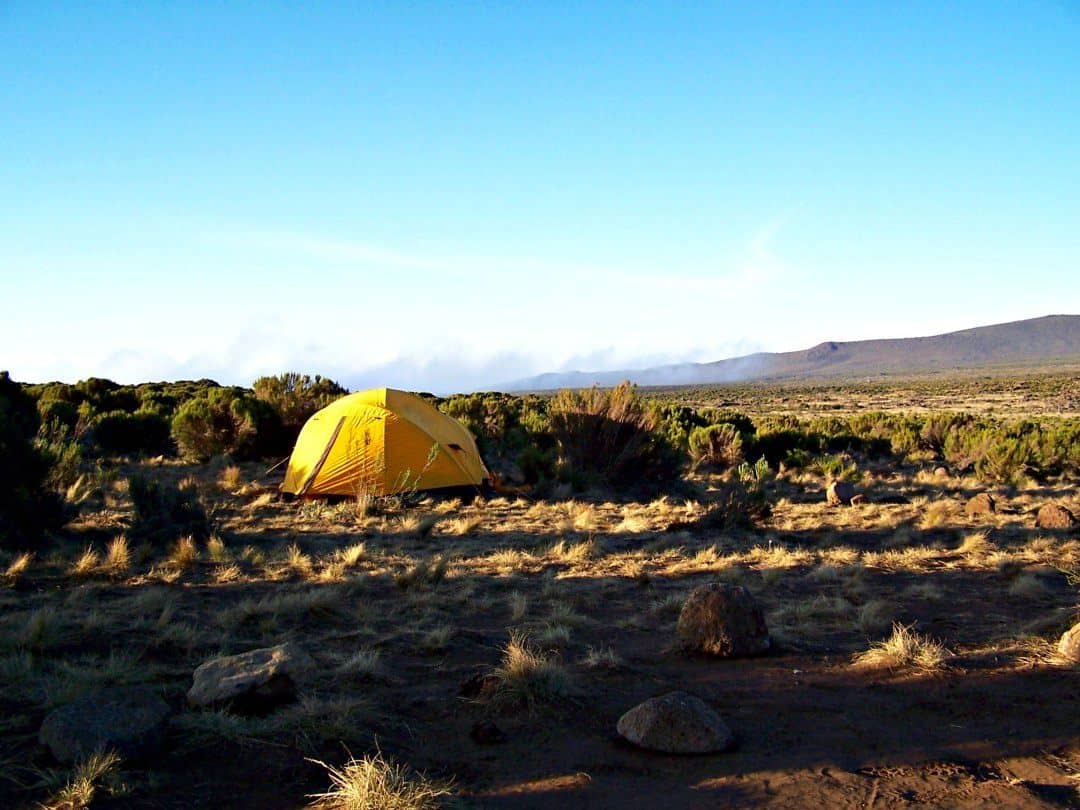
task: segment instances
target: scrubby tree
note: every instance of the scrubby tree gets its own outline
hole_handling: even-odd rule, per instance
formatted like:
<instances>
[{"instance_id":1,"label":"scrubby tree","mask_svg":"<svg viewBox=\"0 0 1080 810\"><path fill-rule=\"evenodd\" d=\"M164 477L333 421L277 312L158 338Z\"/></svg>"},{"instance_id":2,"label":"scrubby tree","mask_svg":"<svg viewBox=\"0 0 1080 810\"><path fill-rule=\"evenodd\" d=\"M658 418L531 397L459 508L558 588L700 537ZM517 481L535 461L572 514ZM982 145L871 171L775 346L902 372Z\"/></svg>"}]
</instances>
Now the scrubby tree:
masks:
<instances>
[{"instance_id":1,"label":"scrubby tree","mask_svg":"<svg viewBox=\"0 0 1080 810\"><path fill-rule=\"evenodd\" d=\"M549 405L548 418L558 446L560 464L577 476L605 483L627 485L638 483L655 485L672 479L678 468L677 456L657 428L655 417L645 402L628 381L612 389L562 390L553 397Z\"/></svg>"},{"instance_id":2,"label":"scrubby tree","mask_svg":"<svg viewBox=\"0 0 1080 810\"><path fill-rule=\"evenodd\" d=\"M255 397L266 403L276 411L286 433L295 438L306 421L317 411L347 393L347 389L331 379L292 372L278 375L261 377L252 384Z\"/></svg>"},{"instance_id":3,"label":"scrubby tree","mask_svg":"<svg viewBox=\"0 0 1080 810\"><path fill-rule=\"evenodd\" d=\"M707 464L726 469L740 463L743 459L743 441L738 429L730 422L692 429L689 436L689 448L692 459L696 465Z\"/></svg>"},{"instance_id":4,"label":"scrubby tree","mask_svg":"<svg viewBox=\"0 0 1080 810\"><path fill-rule=\"evenodd\" d=\"M57 523L60 516L60 502L46 486L49 472L48 460L35 448L34 441L39 425L39 416L34 402L6 372L0 372L0 546L26 546L38 540L44 531Z\"/></svg>"},{"instance_id":5,"label":"scrubby tree","mask_svg":"<svg viewBox=\"0 0 1080 810\"><path fill-rule=\"evenodd\" d=\"M204 460L216 455L228 455L239 458L252 458L280 451L281 444L281 425L277 414L269 405L237 388L213 388L183 403L172 420L172 434L182 455L193 459Z\"/></svg>"}]
</instances>

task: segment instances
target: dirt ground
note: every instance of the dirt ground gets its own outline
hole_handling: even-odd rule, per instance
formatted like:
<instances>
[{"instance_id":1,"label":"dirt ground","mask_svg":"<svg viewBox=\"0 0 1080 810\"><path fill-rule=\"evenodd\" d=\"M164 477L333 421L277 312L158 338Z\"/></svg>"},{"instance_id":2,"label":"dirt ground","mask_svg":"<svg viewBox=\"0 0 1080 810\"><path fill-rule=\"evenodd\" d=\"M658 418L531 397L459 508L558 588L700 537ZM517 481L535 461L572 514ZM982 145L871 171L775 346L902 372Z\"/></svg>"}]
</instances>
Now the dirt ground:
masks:
<instances>
[{"instance_id":1,"label":"dirt ground","mask_svg":"<svg viewBox=\"0 0 1080 810\"><path fill-rule=\"evenodd\" d=\"M1080 807L1080 670L1054 658L1056 638L1077 618L1080 535L1033 528L1033 509L1051 500L1080 512L1075 480L994 490L999 512L976 518L964 513L965 498L987 488L973 478L939 477L919 466L868 466L860 486L869 504L826 507L822 479L791 473L768 483L772 514L754 526L712 528L702 519L712 480L698 477L684 491L646 502L432 499L367 515L358 503L285 503L273 495L276 477L259 466L192 465L157 460L137 468L162 480L195 479L210 510L216 539L187 548L146 548L130 537L130 560L108 555L109 542L131 525L125 477L137 467L121 466L103 495L85 502L64 546L19 565L11 554L0 598L0 807L47 804L70 775L37 744L37 730L48 709L105 684L149 683L175 708L165 752L144 763L123 763L94 796L93 807L296 808L329 785L323 766L376 750L433 778L452 779L460 802L476 807ZM188 709L184 699L194 668L210 657L290 641L300 643L320 664L295 703L260 718ZM777 649L760 659L722 660L690 656L677 649L675 627L679 606L692 587L719 579L748 586L764 609ZM738 737L735 751L679 758L640 751L617 738L615 721L636 702L675 689L691 691L716 709ZM557 686L530 691L526 701L488 699L469 686L498 668L515 631L560 673ZM855 658L891 633L896 621L945 646L939 665L861 665ZM495 724L501 740L477 739L476 724Z\"/></svg>"}]
</instances>

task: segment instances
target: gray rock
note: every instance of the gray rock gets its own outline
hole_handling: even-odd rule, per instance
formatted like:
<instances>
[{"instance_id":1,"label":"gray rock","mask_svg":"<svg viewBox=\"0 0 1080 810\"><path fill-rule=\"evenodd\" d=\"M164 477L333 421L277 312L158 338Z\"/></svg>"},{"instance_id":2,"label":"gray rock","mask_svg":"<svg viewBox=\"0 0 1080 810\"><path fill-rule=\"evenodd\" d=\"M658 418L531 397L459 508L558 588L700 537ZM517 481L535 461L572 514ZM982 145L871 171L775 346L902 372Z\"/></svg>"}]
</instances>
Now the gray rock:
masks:
<instances>
[{"instance_id":1,"label":"gray rock","mask_svg":"<svg viewBox=\"0 0 1080 810\"><path fill-rule=\"evenodd\" d=\"M1058 649L1058 654L1064 659L1073 663L1080 663L1080 623L1077 623L1063 634L1059 642Z\"/></svg>"},{"instance_id":2,"label":"gray rock","mask_svg":"<svg viewBox=\"0 0 1080 810\"><path fill-rule=\"evenodd\" d=\"M988 514L992 514L996 512L996 502L992 495L985 492L977 494L969 499L965 505L965 513L970 516L976 516Z\"/></svg>"},{"instance_id":3,"label":"gray rock","mask_svg":"<svg viewBox=\"0 0 1080 810\"><path fill-rule=\"evenodd\" d=\"M229 703L238 711L257 712L294 699L297 679L316 666L310 656L295 644L287 643L273 647L257 649L242 654L211 659L198 667L193 674L193 685L187 694L187 701L194 706L211 706Z\"/></svg>"},{"instance_id":4,"label":"gray rock","mask_svg":"<svg viewBox=\"0 0 1080 810\"><path fill-rule=\"evenodd\" d=\"M734 735L715 711L698 698L681 691L675 691L648 700L627 711L617 722L618 733L629 742L649 750L675 754L700 754L726 751L734 746Z\"/></svg>"},{"instance_id":5,"label":"gray rock","mask_svg":"<svg viewBox=\"0 0 1080 810\"><path fill-rule=\"evenodd\" d=\"M90 694L54 710L45 717L39 732L39 742L48 748L59 762L69 763L90 755L100 749L113 749L126 761L137 761L158 753L164 744L170 708L157 693L146 687L114 687Z\"/></svg>"},{"instance_id":6,"label":"gray rock","mask_svg":"<svg viewBox=\"0 0 1080 810\"><path fill-rule=\"evenodd\" d=\"M850 505L852 499L856 494L853 486L849 483L845 481L833 481L828 486L826 492L826 499L828 504L833 506L842 505Z\"/></svg>"},{"instance_id":7,"label":"gray rock","mask_svg":"<svg viewBox=\"0 0 1080 810\"><path fill-rule=\"evenodd\" d=\"M1060 529L1073 528L1076 524L1076 518L1070 510L1057 504L1050 503L1044 505L1039 509L1035 523L1037 528Z\"/></svg>"},{"instance_id":8,"label":"gray rock","mask_svg":"<svg viewBox=\"0 0 1080 810\"><path fill-rule=\"evenodd\" d=\"M683 605L678 621L677 631L684 649L722 657L739 657L759 655L770 649L771 642L762 610L753 597L745 587L721 583L698 586Z\"/></svg>"}]
</instances>

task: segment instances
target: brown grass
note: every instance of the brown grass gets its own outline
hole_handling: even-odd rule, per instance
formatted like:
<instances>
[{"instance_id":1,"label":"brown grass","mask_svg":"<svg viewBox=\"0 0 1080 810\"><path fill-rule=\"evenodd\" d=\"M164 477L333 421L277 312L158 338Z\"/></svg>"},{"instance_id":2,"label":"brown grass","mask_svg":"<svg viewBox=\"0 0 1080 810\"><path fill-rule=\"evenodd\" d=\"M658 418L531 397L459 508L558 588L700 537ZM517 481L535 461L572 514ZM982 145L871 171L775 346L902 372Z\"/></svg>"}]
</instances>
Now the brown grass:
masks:
<instances>
[{"instance_id":1,"label":"brown grass","mask_svg":"<svg viewBox=\"0 0 1080 810\"><path fill-rule=\"evenodd\" d=\"M450 783L435 781L387 758L379 752L358 759L350 758L340 769L317 760L310 760L325 768L330 778L331 787L327 792L309 795L312 800L309 807L319 810L434 810L444 806L444 800L454 795Z\"/></svg>"}]
</instances>

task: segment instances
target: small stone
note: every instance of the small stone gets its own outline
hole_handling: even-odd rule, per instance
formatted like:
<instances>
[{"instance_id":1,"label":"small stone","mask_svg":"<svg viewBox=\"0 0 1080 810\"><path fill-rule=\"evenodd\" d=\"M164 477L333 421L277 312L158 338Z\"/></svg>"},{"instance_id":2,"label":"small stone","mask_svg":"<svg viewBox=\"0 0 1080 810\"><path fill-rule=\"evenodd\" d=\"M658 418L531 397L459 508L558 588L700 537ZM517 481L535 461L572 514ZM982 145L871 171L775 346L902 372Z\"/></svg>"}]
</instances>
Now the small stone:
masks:
<instances>
[{"instance_id":1,"label":"small stone","mask_svg":"<svg viewBox=\"0 0 1080 810\"><path fill-rule=\"evenodd\" d=\"M1080 621L1063 634L1059 642L1058 649L1058 654L1064 659L1073 663L1080 663Z\"/></svg>"},{"instance_id":2,"label":"small stone","mask_svg":"<svg viewBox=\"0 0 1080 810\"><path fill-rule=\"evenodd\" d=\"M742 657L760 655L771 649L771 641L761 608L748 590L743 587L724 583L701 585L691 593L681 610L677 626L677 631L684 649L722 657Z\"/></svg>"},{"instance_id":3,"label":"small stone","mask_svg":"<svg viewBox=\"0 0 1080 810\"><path fill-rule=\"evenodd\" d=\"M992 495L985 492L977 494L968 500L965 505L965 513L970 516L977 516L981 515L992 514L996 512L996 502Z\"/></svg>"},{"instance_id":4,"label":"small stone","mask_svg":"<svg viewBox=\"0 0 1080 810\"><path fill-rule=\"evenodd\" d=\"M132 761L145 759L159 752L164 744L170 709L157 693L146 687L115 687L96 692L55 709L47 715L39 730L39 742L48 748L54 757L62 763L69 763L100 750L109 749L116 751L123 760Z\"/></svg>"},{"instance_id":5,"label":"small stone","mask_svg":"<svg viewBox=\"0 0 1080 810\"><path fill-rule=\"evenodd\" d=\"M675 691L652 698L634 707L621 716L617 724L618 733L626 740L645 749L674 754L701 754L727 751L734 746L734 735L715 711L700 699L681 691Z\"/></svg>"},{"instance_id":6,"label":"small stone","mask_svg":"<svg viewBox=\"0 0 1080 810\"><path fill-rule=\"evenodd\" d=\"M211 659L198 667L193 674L193 685L186 695L190 705L199 706L230 704L235 711L257 713L291 701L295 698L297 678L315 667L314 661L298 645L287 643L275 647L258 649L242 654Z\"/></svg>"},{"instance_id":7,"label":"small stone","mask_svg":"<svg viewBox=\"0 0 1080 810\"><path fill-rule=\"evenodd\" d=\"M833 481L828 486L826 492L826 499L828 504L832 506L845 505L850 505L852 500L856 493L853 486L849 483L845 481Z\"/></svg>"},{"instance_id":8,"label":"small stone","mask_svg":"<svg viewBox=\"0 0 1080 810\"><path fill-rule=\"evenodd\" d=\"M950 477L950 473L947 467L940 465L935 467L933 471L934 478L942 479Z\"/></svg>"},{"instance_id":9,"label":"small stone","mask_svg":"<svg viewBox=\"0 0 1080 810\"><path fill-rule=\"evenodd\" d=\"M1057 504L1051 503L1044 505L1039 509L1035 523L1037 528L1058 529L1068 529L1076 525L1076 518L1070 510Z\"/></svg>"}]
</instances>

